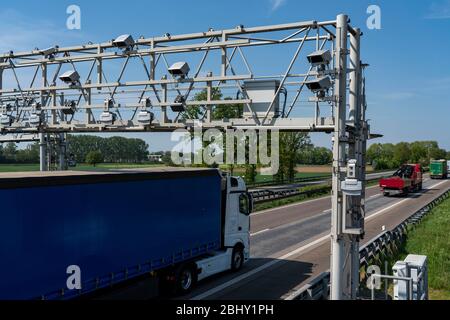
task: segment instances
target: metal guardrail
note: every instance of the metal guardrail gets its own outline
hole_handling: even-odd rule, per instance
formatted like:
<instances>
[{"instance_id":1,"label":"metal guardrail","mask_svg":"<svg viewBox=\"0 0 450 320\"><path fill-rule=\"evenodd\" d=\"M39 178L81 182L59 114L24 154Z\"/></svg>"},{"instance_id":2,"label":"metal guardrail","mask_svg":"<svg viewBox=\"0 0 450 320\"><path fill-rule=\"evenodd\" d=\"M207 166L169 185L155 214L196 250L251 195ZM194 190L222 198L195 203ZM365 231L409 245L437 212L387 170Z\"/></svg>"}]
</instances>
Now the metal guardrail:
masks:
<instances>
[{"instance_id":1,"label":"metal guardrail","mask_svg":"<svg viewBox=\"0 0 450 320\"><path fill-rule=\"evenodd\" d=\"M306 195L308 196L313 195L319 193L327 192L331 190L331 186L324 186L323 188L319 188L311 190L304 191L300 191L300 188L281 190L260 190L251 192L251 194L255 203L261 203L276 200L302 195Z\"/></svg>"},{"instance_id":2,"label":"metal guardrail","mask_svg":"<svg viewBox=\"0 0 450 320\"><path fill-rule=\"evenodd\" d=\"M246 183L249 188L267 187L272 186L283 185L296 184L321 181L326 181L331 180L332 176L331 174L324 174L322 175L314 176L303 178L295 178L292 180L275 181L275 180L260 182L250 183ZM396 171L388 170L379 171L368 173L368 175L383 174L389 175L394 173ZM368 181L372 180L379 179L379 177L371 179L368 179Z\"/></svg>"},{"instance_id":3,"label":"metal guardrail","mask_svg":"<svg viewBox=\"0 0 450 320\"><path fill-rule=\"evenodd\" d=\"M250 188L266 187L273 186L281 185L296 184L312 182L330 180L332 176L327 174L328 175L314 176L313 176L305 178L296 178L292 180L277 181L271 180L273 181L269 181L254 183L249 183L246 185Z\"/></svg>"},{"instance_id":4,"label":"metal guardrail","mask_svg":"<svg viewBox=\"0 0 450 320\"><path fill-rule=\"evenodd\" d=\"M384 232L370 241L360 249L360 264L365 270L378 255L391 250L393 246L397 246L403 242L408 231L408 226L413 226L419 224L426 215L431 212L432 209L441 203L446 199L450 197L450 188L446 192L426 205L404 221L391 231ZM311 282L306 285L293 294L289 296L288 300L316 300L325 299L329 296L330 272L327 271L314 278Z\"/></svg>"},{"instance_id":5,"label":"metal guardrail","mask_svg":"<svg viewBox=\"0 0 450 320\"><path fill-rule=\"evenodd\" d=\"M304 195L310 196L315 194L320 193L331 191L331 186L322 186L324 187L305 191L301 191L300 192L301 188L292 188L280 190L263 189L250 192L252 196L255 203L261 203L276 200L287 198L295 196ZM366 182L370 182L375 181L380 179L379 177L375 178L367 179Z\"/></svg>"}]
</instances>

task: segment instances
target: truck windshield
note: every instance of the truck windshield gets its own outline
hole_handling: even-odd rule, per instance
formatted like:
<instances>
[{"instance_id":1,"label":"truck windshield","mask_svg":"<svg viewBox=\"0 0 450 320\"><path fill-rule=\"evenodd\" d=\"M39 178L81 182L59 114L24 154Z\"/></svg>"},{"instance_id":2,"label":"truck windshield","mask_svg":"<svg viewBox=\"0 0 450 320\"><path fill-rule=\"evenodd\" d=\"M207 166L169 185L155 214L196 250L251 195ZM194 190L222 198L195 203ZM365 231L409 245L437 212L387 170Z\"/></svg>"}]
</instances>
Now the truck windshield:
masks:
<instances>
[{"instance_id":1,"label":"truck windshield","mask_svg":"<svg viewBox=\"0 0 450 320\"><path fill-rule=\"evenodd\" d=\"M402 178L409 178L412 176L413 172L413 168L414 167L405 165L406 166L403 166L398 170L395 172L393 176L396 176Z\"/></svg>"}]
</instances>

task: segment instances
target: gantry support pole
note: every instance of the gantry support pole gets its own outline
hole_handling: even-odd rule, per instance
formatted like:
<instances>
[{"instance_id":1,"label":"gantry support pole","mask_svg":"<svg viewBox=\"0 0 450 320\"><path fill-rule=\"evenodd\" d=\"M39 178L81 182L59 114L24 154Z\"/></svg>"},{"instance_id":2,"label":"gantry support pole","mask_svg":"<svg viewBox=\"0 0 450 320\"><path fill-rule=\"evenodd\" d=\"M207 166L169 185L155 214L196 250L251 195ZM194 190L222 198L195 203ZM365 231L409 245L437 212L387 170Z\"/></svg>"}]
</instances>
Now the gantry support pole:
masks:
<instances>
[{"instance_id":1,"label":"gantry support pole","mask_svg":"<svg viewBox=\"0 0 450 320\"><path fill-rule=\"evenodd\" d=\"M346 144L347 140L346 133L346 90L347 68L347 43L348 21L347 15L338 15L336 23L336 37L335 62L336 76L334 92L336 100L335 107L335 120L334 143L333 147L332 208L331 243L331 300L342 300L345 296L344 290L345 284L350 275L343 271L346 267L347 254L349 250L349 245L347 240L342 232L343 206L343 201L341 189L341 183L345 178L343 170L346 168Z\"/></svg>"},{"instance_id":2,"label":"gantry support pole","mask_svg":"<svg viewBox=\"0 0 450 320\"><path fill-rule=\"evenodd\" d=\"M39 134L40 144L39 143L40 151L40 171L45 172L43 171L48 171L47 162L47 143L45 138L46 136L46 134L42 133Z\"/></svg>"},{"instance_id":3,"label":"gantry support pole","mask_svg":"<svg viewBox=\"0 0 450 320\"><path fill-rule=\"evenodd\" d=\"M51 158L47 156L47 152L48 150L46 138L47 134L43 133L39 133L40 145L40 171L47 171L49 170L48 159ZM47 85L47 63L46 65L45 63L41 65L42 87L46 87ZM41 102L41 107L45 106L46 95L44 90L41 90L40 94Z\"/></svg>"},{"instance_id":4,"label":"gantry support pole","mask_svg":"<svg viewBox=\"0 0 450 320\"><path fill-rule=\"evenodd\" d=\"M59 171L63 171L67 169L66 162L66 153L67 149L66 140L66 134L62 133L60 133L59 136L59 147L58 154L59 158L58 169Z\"/></svg>"},{"instance_id":5,"label":"gantry support pole","mask_svg":"<svg viewBox=\"0 0 450 320\"><path fill-rule=\"evenodd\" d=\"M363 229L364 220L363 213L363 200L365 196L365 170L362 169L365 164L362 155L362 132L363 128L362 121L361 80L360 40L361 33L359 29L355 29L355 34L350 34L350 57L349 62L351 71L350 71L349 110L349 120L354 129L352 132L349 145L349 158L357 160L356 179L362 182L362 197L350 197L349 202L350 206L346 213L347 217L346 221L351 221L352 226ZM351 273L351 299L357 299L359 286L359 271L360 267L359 250L359 244L361 235L350 235L351 245L350 265Z\"/></svg>"}]
</instances>

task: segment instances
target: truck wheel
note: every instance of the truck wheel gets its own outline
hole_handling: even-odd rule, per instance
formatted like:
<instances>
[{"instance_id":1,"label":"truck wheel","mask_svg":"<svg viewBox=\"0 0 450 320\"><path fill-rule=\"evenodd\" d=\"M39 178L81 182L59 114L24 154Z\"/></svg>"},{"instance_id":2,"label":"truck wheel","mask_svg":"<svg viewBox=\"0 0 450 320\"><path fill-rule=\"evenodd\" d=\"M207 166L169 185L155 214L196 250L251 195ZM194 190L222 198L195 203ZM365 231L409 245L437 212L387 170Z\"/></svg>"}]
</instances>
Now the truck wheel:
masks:
<instances>
[{"instance_id":1,"label":"truck wheel","mask_svg":"<svg viewBox=\"0 0 450 320\"><path fill-rule=\"evenodd\" d=\"M242 268L244 260L244 256L242 247L238 246L236 246L233 250L232 254L231 265L231 270L234 271L238 271Z\"/></svg>"},{"instance_id":2,"label":"truck wheel","mask_svg":"<svg viewBox=\"0 0 450 320\"><path fill-rule=\"evenodd\" d=\"M192 265L184 265L179 268L179 269L176 275L176 292L180 294L185 294L190 292L194 286L196 282L196 278L195 269Z\"/></svg>"}]
</instances>

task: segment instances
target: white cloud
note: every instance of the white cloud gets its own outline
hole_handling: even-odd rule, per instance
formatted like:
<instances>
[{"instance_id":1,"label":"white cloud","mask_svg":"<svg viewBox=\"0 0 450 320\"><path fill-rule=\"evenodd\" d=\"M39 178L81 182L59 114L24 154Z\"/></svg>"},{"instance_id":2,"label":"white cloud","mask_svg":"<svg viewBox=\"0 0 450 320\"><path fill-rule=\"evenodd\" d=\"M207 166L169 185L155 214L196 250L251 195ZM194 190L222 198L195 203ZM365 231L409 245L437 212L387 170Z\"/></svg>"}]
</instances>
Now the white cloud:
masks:
<instances>
[{"instance_id":1,"label":"white cloud","mask_svg":"<svg viewBox=\"0 0 450 320\"><path fill-rule=\"evenodd\" d=\"M81 43L86 43L84 34L79 31L71 31L66 29L64 11L60 19L55 19L59 24L52 21L25 16L21 12L11 9L5 9L0 12L0 29L6 31L0 33L0 54L11 51L15 52L30 51L36 48L42 49L56 45L63 47ZM33 78L33 72L28 69L20 69L16 71L21 86L25 87L30 83ZM15 88L17 84L12 72L8 70L4 72L3 84L4 88Z\"/></svg>"},{"instance_id":2,"label":"white cloud","mask_svg":"<svg viewBox=\"0 0 450 320\"><path fill-rule=\"evenodd\" d=\"M57 45L64 46L67 42L76 41L80 41L83 37L81 33L67 30L64 23L57 25L51 21L45 20L40 20L33 17L29 17L25 16L18 11L11 9L5 9L0 12L0 29L7 31L0 33L0 52L6 52L11 50L16 52L32 50L36 47L42 48ZM60 20L64 22L64 16L62 16Z\"/></svg>"},{"instance_id":3,"label":"white cloud","mask_svg":"<svg viewBox=\"0 0 450 320\"><path fill-rule=\"evenodd\" d=\"M433 2L430 7L429 11L425 17L425 19L450 19L450 0L445 0L443 1L437 2Z\"/></svg>"},{"instance_id":4,"label":"white cloud","mask_svg":"<svg viewBox=\"0 0 450 320\"><path fill-rule=\"evenodd\" d=\"M393 92L385 94L382 95L382 98L389 100L397 101L408 100L412 99L412 98L416 97L416 94L417 93L404 91L405 92Z\"/></svg>"},{"instance_id":5,"label":"white cloud","mask_svg":"<svg viewBox=\"0 0 450 320\"><path fill-rule=\"evenodd\" d=\"M287 0L270 0L271 4L271 11L273 12L277 10L287 2Z\"/></svg>"}]
</instances>

